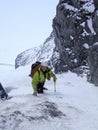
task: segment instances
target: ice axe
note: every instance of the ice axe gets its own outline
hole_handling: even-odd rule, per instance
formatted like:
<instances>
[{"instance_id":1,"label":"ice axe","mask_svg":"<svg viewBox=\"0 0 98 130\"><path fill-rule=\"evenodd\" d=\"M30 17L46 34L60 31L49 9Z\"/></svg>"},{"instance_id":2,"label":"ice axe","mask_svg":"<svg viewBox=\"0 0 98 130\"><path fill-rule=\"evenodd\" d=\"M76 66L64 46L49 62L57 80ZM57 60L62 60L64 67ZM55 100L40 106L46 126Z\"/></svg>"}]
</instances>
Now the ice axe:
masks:
<instances>
[{"instance_id":1,"label":"ice axe","mask_svg":"<svg viewBox=\"0 0 98 130\"><path fill-rule=\"evenodd\" d=\"M54 92L56 92L56 81L54 81Z\"/></svg>"}]
</instances>

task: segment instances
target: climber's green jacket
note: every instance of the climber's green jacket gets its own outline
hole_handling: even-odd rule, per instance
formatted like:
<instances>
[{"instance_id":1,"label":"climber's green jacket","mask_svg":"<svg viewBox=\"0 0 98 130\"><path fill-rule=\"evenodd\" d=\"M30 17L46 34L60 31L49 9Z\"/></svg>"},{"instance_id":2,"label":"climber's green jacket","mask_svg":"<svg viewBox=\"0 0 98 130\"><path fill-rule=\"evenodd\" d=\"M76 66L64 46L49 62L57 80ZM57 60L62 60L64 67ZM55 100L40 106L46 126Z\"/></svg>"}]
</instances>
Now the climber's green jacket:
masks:
<instances>
[{"instance_id":1,"label":"climber's green jacket","mask_svg":"<svg viewBox=\"0 0 98 130\"><path fill-rule=\"evenodd\" d=\"M52 76L53 78L53 80L56 81L56 77L54 73L53 74L52 70L48 69L47 70L46 72L43 72L40 67L35 73L33 77L32 78L32 85L34 92L37 91L37 84L45 82L46 79L50 80L51 78Z\"/></svg>"}]
</instances>

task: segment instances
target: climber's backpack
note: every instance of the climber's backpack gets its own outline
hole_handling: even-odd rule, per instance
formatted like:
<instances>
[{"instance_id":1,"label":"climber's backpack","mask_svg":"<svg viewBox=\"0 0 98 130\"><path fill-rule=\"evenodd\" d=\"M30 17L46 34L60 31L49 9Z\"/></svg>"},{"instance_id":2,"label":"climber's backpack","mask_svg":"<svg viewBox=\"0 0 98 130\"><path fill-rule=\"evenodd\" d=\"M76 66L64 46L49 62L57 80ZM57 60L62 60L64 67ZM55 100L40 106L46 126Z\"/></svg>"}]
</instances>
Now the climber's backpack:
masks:
<instances>
[{"instance_id":1,"label":"climber's backpack","mask_svg":"<svg viewBox=\"0 0 98 130\"><path fill-rule=\"evenodd\" d=\"M33 77L36 71L40 68L41 64L41 62L37 61L31 65L31 71L29 75L31 77Z\"/></svg>"}]
</instances>

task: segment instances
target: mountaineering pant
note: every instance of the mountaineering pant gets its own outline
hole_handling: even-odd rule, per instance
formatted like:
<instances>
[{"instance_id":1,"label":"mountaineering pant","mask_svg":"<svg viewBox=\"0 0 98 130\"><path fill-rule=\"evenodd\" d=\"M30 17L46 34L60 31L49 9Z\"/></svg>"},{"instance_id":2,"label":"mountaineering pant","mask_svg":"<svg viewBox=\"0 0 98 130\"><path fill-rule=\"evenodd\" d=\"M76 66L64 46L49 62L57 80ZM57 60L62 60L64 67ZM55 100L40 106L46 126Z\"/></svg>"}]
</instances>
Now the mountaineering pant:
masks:
<instances>
[{"instance_id":1,"label":"mountaineering pant","mask_svg":"<svg viewBox=\"0 0 98 130\"><path fill-rule=\"evenodd\" d=\"M43 91L44 87L43 87L45 82L41 83L38 83L37 86L37 92L39 93L43 93Z\"/></svg>"}]
</instances>

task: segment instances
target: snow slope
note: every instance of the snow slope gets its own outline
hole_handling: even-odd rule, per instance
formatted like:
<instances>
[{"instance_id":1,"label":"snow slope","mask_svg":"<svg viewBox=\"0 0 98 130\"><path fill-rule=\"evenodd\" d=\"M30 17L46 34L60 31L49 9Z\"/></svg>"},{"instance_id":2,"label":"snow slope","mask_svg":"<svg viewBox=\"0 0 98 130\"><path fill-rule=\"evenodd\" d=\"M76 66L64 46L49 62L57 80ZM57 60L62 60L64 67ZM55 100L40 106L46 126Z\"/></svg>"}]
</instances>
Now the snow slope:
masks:
<instances>
[{"instance_id":1,"label":"snow slope","mask_svg":"<svg viewBox=\"0 0 98 130\"><path fill-rule=\"evenodd\" d=\"M6 69L0 66L0 76L1 82L8 93L9 97L9 99L5 101L0 100L0 130L51 130L98 130L98 88L91 84L86 81L86 78L82 77L79 77L75 74L70 72L62 74L57 75L56 92L54 92L54 86L52 78L51 81L47 81L45 85L45 86L49 89L43 93L45 94L38 94L38 96L37 97L32 95L33 91L31 84L31 79L28 75L30 71L30 67L28 64L28 66L18 68L18 69L14 70L14 68L11 69L7 68Z\"/></svg>"}]
</instances>

